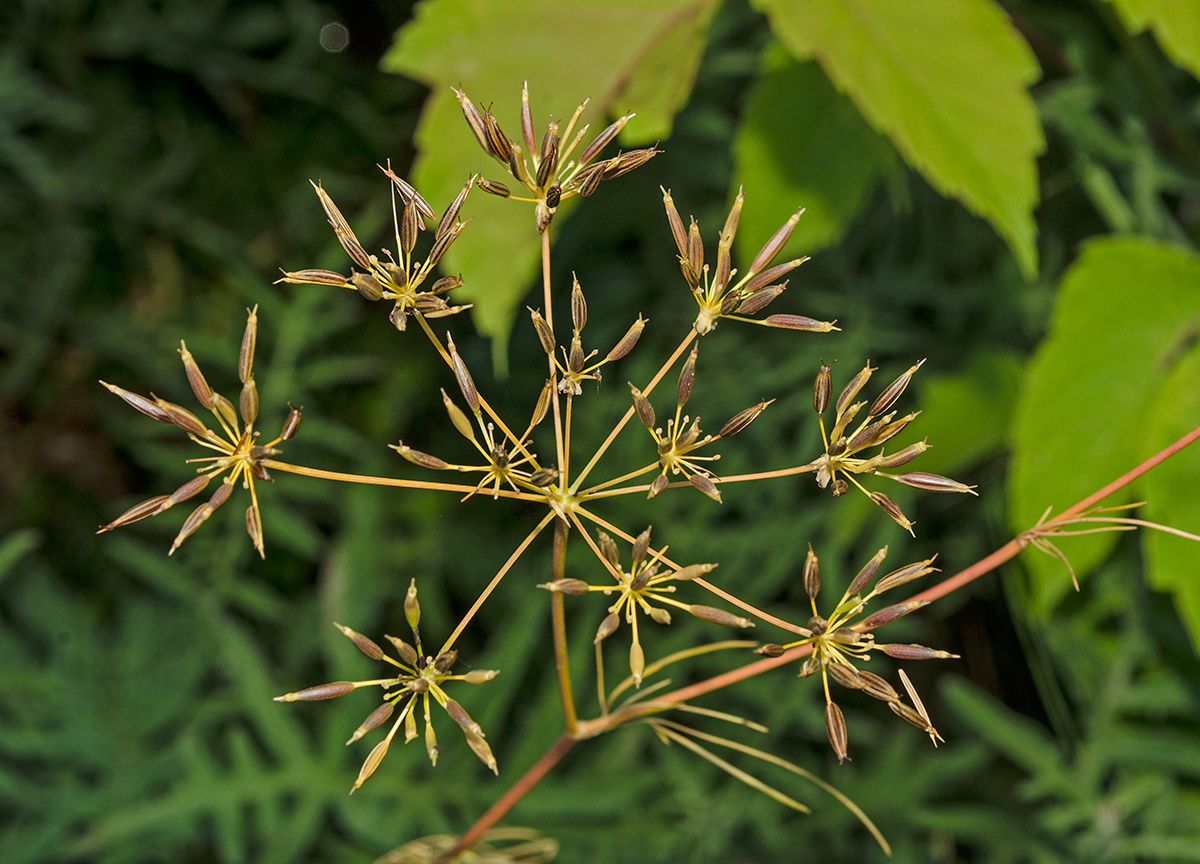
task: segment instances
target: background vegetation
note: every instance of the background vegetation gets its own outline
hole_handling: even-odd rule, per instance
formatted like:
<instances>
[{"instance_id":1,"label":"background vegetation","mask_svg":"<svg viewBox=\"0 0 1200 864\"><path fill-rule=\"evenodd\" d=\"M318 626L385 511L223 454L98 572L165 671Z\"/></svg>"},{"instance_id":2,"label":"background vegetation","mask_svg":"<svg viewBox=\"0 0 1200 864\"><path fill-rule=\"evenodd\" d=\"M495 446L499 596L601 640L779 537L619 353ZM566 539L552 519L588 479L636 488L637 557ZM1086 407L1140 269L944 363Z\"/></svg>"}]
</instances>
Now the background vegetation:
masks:
<instances>
[{"instance_id":1,"label":"background vegetation","mask_svg":"<svg viewBox=\"0 0 1200 864\"><path fill-rule=\"evenodd\" d=\"M438 210L470 171L487 168L447 89L460 82L514 131L520 80L528 77L538 121L592 94L600 110L639 110L627 144L658 140L665 153L556 222L558 279L579 273L598 344L615 340L639 311L653 323L620 376L643 378L693 315L661 208L659 184L713 236L739 184L748 196L740 237L754 247L798 205L809 206L792 245L811 255L779 303L844 328L822 338L725 325L704 345L704 414L724 418L755 398L780 397L721 463L725 472L795 463L817 452L809 389L821 357L844 379L867 358L892 374L927 356L910 396L924 412L914 429L934 446L920 466L980 485L980 500L899 498L919 529L914 542L854 495L831 502L805 477L728 494L720 516L697 494L625 515L630 524L670 525L672 547L720 564L745 598L783 616L797 608L801 550L811 541L839 586L884 542L897 562L938 554L948 572L971 564L1054 505L1060 510L1199 422L1200 394L1200 22L1191 3L1036 0L859 3L860 18L838 18L847 3L490 3L474 0L386 3L25 0L0 7L0 861L364 862L422 834L462 831L560 732L544 596L524 589L544 577L544 545L514 573L461 644L463 656L503 673L468 709L486 728L503 770L493 779L465 748L447 747L435 771L418 748L400 748L353 799L345 796L366 749L341 745L371 706L369 699L280 707L269 696L368 669L328 621L373 634L398 627L403 587L419 577L426 634L444 634L529 525L480 503L283 478L263 495L268 559L255 557L232 506L168 559L179 511L100 538L92 532L131 504L185 481L184 441L112 399L96 379L188 402L177 346L183 336L216 387L229 392L245 306L260 305L259 384L266 428L283 419L286 399L306 407L289 459L332 469L395 474L407 469L384 444L444 426L437 391L446 371L359 298L311 286L272 286L279 267L344 266L307 180L322 179L365 242L383 243L391 213L377 162L408 168ZM1200 861L1200 554L1180 539L1127 537L1061 544L1085 579L1075 595L1061 566L1031 556L905 620L902 636L963 654L916 677L947 743L938 749L870 700L845 701L853 761L838 767L824 740L819 689L785 671L734 689L711 704L770 726L761 746L821 773L879 823L902 861ZM689 755L632 728L581 748L511 815L560 839L565 861L872 861L882 856L845 810L801 787L814 815L789 813ZM544 375L536 340L512 317L528 279L527 254L477 192L451 267L463 273L492 348L476 343L466 357L482 383L489 359L507 373L483 386L523 411ZM1152 518L1200 531L1200 456L1185 453L1133 491ZM349 28L346 51L323 51L318 34L331 21ZM683 623L655 635L662 653L695 639ZM621 386L588 396L610 413L628 402ZM577 627L584 649L595 623L581 611Z\"/></svg>"}]
</instances>

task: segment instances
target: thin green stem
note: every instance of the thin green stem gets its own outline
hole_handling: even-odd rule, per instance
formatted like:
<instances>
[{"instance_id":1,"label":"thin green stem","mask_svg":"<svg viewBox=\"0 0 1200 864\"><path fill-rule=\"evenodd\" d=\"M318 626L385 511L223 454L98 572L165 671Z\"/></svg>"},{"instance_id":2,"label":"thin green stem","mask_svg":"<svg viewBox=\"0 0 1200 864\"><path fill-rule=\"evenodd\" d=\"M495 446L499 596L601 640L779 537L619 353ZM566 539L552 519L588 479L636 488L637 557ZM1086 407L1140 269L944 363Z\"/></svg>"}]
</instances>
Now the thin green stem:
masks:
<instances>
[{"instance_id":1,"label":"thin green stem","mask_svg":"<svg viewBox=\"0 0 1200 864\"><path fill-rule=\"evenodd\" d=\"M553 637L556 668L567 734L574 735L578 724L577 714L570 677L570 673L563 594L559 592L551 592L551 609ZM565 570L568 523L561 519L555 522L555 529L551 567L551 580L555 581L565 577Z\"/></svg>"},{"instance_id":2,"label":"thin green stem","mask_svg":"<svg viewBox=\"0 0 1200 864\"><path fill-rule=\"evenodd\" d=\"M557 371L553 356L547 355L551 385L552 412L554 416L557 462L560 467L563 485L567 484L566 457L563 423L560 411L557 383ZM542 232L541 255L543 290L546 322L552 334L554 329L551 283L549 226Z\"/></svg>"},{"instance_id":3,"label":"thin green stem","mask_svg":"<svg viewBox=\"0 0 1200 864\"><path fill-rule=\"evenodd\" d=\"M265 467L282 472L322 479L362 484L441 491L468 493L474 493L479 487L465 485L411 480L336 472L300 466L268 459L261 462ZM500 489L495 495L524 501L545 502L545 495L515 492L511 490Z\"/></svg>"}]
</instances>

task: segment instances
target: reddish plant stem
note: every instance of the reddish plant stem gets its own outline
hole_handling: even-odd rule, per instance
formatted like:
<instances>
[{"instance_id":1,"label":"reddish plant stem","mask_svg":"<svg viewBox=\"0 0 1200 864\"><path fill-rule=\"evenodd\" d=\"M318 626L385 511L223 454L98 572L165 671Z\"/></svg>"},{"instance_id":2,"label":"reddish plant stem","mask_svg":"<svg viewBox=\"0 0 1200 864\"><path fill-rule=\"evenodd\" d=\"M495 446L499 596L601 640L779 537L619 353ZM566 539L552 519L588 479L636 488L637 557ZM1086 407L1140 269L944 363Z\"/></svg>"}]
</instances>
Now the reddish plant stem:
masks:
<instances>
[{"instance_id":1,"label":"reddish plant stem","mask_svg":"<svg viewBox=\"0 0 1200 864\"><path fill-rule=\"evenodd\" d=\"M565 733L553 746L467 833L443 860L447 860L473 843L524 796L576 742L614 728L642 714L656 713L668 707L764 673L811 653L811 643L794 648L775 658L765 658L612 714L579 723L576 738ZM1075 504L1044 525L1060 524L1078 515L1146 473L1200 438L1200 425L1136 467ZM910 599L931 601L947 595L1016 556L1026 544L1018 537L974 564Z\"/></svg>"},{"instance_id":2,"label":"reddish plant stem","mask_svg":"<svg viewBox=\"0 0 1200 864\"><path fill-rule=\"evenodd\" d=\"M451 861L459 854L480 840L483 834L492 827L512 809L577 743L577 739L564 732L546 753L499 799L479 818L451 849L441 855L438 860L447 862Z\"/></svg>"}]
</instances>

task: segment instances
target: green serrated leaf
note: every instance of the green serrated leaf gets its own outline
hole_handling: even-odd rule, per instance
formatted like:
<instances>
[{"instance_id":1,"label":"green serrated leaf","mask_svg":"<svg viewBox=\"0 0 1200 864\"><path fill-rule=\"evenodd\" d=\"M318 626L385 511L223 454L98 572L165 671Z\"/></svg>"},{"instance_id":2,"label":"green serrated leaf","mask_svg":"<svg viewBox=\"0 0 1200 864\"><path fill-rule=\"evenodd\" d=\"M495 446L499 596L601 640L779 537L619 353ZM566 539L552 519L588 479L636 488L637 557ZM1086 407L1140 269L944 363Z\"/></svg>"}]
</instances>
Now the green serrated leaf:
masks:
<instances>
[{"instance_id":1,"label":"green serrated leaf","mask_svg":"<svg viewBox=\"0 0 1200 864\"><path fill-rule=\"evenodd\" d=\"M462 88L472 99L495 106L495 114L510 138L519 138L519 99L522 82L528 80L535 127L541 132L549 115L565 120L583 98L592 97L585 117L597 132L605 118L632 109L640 115L625 133L662 137L689 92L715 0L590 0L566 4L544 0L497 3L486 0L431 0L418 6L414 20L400 32L382 67L417 78L434 88L415 136L421 152L412 171L416 186L440 210L475 170L504 181L513 179L481 150L465 124L451 86ZM445 271L462 275L466 283L454 296L473 304L476 327L496 340L497 354L502 354L518 303L535 277L541 249L530 204L494 199L476 192L464 212L474 220L443 259ZM645 101L635 105L626 103L633 96Z\"/></svg>"},{"instance_id":2,"label":"green serrated leaf","mask_svg":"<svg viewBox=\"0 0 1200 864\"><path fill-rule=\"evenodd\" d=\"M767 49L763 60L764 72L748 96L745 118L735 144L736 176L753 202L742 213L737 242L744 258L748 261L798 205L807 208L780 260L836 243L864 204L879 178L896 167L894 149L864 121L851 101L836 91L816 62L796 62L778 42Z\"/></svg>"},{"instance_id":3,"label":"green serrated leaf","mask_svg":"<svg viewBox=\"0 0 1200 864\"><path fill-rule=\"evenodd\" d=\"M1063 279L1049 334L1027 369L1013 427L1013 464L1010 476L1010 517L1015 531L1031 527L1049 505L1059 513L1154 453L1155 436L1151 409L1164 393L1164 379L1179 362L1180 351L1200 326L1200 256L1172 245L1139 238L1107 238L1091 242ZM1045 616L1071 588L1062 564L1031 551L1023 558L1031 577L1030 613ZM1117 539L1112 533L1056 540L1081 576L1098 563ZM1111 505L1130 501L1142 492L1128 489L1104 502Z\"/></svg>"},{"instance_id":4,"label":"green serrated leaf","mask_svg":"<svg viewBox=\"0 0 1200 864\"><path fill-rule=\"evenodd\" d=\"M1146 556L1148 581L1156 588L1172 592L1179 613L1190 633L1194 647L1200 652L1200 580L1196 579L1200 549L1195 542L1151 529L1142 536ZM1144 487L1147 504L1143 516L1148 520L1200 535L1200 511L1195 494L1200 487L1200 449L1192 445L1146 475ZM1200 347L1193 346L1178 363L1159 389L1150 411L1148 443L1155 447L1163 447L1176 440L1200 423Z\"/></svg>"},{"instance_id":5,"label":"green serrated leaf","mask_svg":"<svg viewBox=\"0 0 1200 864\"><path fill-rule=\"evenodd\" d=\"M769 16L775 35L798 57L815 56L837 87L847 93L872 125L888 134L905 159L937 189L962 201L969 209L987 219L1005 239L1028 278L1037 271L1036 226L1031 212L1038 199L1035 157L1045 146L1036 108L1026 89L1040 75L1036 61L1000 6L986 0L759 0L755 4Z\"/></svg>"},{"instance_id":6,"label":"green serrated leaf","mask_svg":"<svg viewBox=\"0 0 1200 864\"><path fill-rule=\"evenodd\" d=\"M1167 55L1174 62L1200 79L1200 4L1178 0L1112 0L1130 33L1139 33L1149 27Z\"/></svg>"}]
</instances>

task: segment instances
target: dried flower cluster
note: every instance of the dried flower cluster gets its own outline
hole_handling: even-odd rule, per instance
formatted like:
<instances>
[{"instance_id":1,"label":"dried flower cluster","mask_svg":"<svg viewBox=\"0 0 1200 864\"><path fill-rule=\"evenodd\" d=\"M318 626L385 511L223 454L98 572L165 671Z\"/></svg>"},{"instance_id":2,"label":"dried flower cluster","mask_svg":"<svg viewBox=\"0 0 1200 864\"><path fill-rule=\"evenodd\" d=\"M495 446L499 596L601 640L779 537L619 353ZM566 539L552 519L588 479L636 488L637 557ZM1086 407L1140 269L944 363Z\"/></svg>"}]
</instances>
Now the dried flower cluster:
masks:
<instances>
[{"instance_id":1,"label":"dried flower cluster","mask_svg":"<svg viewBox=\"0 0 1200 864\"><path fill-rule=\"evenodd\" d=\"M555 659L568 736L585 737L680 707L730 720L720 712L635 697L610 711L614 697L665 666L709 649L704 646L649 662L640 622L671 623L671 606L711 623L740 628L753 627L753 618L784 625L802 637L787 645L762 645L757 652L773 658L799 646L812 646L800 674L822 673L829 738L840 760L848 756L845 722L829 691L829 680L886 701L896 714L940 740L919 698L901 671L909 702L882 678L858 667L876 650L903 660L955 656L922 646L877 643L873 630L925 604L910 601L865 614L873 598L933 571L932 557L874 579L887 550L881 550L860 572L827 618L817 614L820 568L810 547L802 575L812 614L804 627L784 623L707 581L717 563L680 565L651 545L649 527L635 537L598 514L599 504L629 494L663 495L669 488L689 486L721 504L719 485L814 473L819 486L841 496L852 482L910 533L914 525L885 494L864 490L857 477L874 473L924 490L970 492L973 488L930 473L888 473L926 450L923 440L889 455L864 452L892 440L917 416L891 410L921 364L911 366L870 404L854 401L875 370L868 363L832 401L831 365L822 365L814 387L814 406L821 425L824 453L812 462L722 480L710 468L720 455L698 451L745 430L774 400L764 398L730 418L715 435L702 433L699 416L683 414L695 390L700 341L724 318L816 334L838 329L831 323L785 312L754 318L781 295L802 257L775 264L802 211L797 211L762 247L742 276L733 266L732 245L745 198L740 190L719 235L715 266L710 270L695 219L685 228L668 191L662 197L681 270L699 310L692 326L651 380L629 384L632 403L600 447L585 460L573 456L571 431L584 382L601 383L603 367L622 359L636 347L647 323L640 314L606 355L583 346L589 311L579 279L573 277L569 294L571 337L561 342L553 329L553 291L546 275L542 308L530 310L532 328L547 357L547 375L524 427L508 425L481 394L449 331L442 340L428 321L465 310L444 299L463 280L445 275L425 290L442 256L466 226L460 215L473 184L492 194L534 204L537 231L545 233L562 199L593 194L600 183L641 166L659 152L655 146L597 159L633 115L622 116L580 150L588 128L580 125L586 101L561 131L552 119L538 144L526 89L521 99L520 140L509 140L492 114L456 91L469 126L486 153L501 163L529 194L515 197L504 184L475 175L463 186L433 228L431 244L420 261L415 254L419 236L436 214L420 193L386 166L393 196L396 251L370 255L319 183L313 187L339 242L354 264L348 275L326 270L285 271L279 282L352 288L370 300L391 300L390 321L402 332L413 321L444 363L465 407L441 389L449 422L479 458L455 460L416 449L403 441L389 446L420 469L447 473L451 482L351 475L280 462L276 445L296 434L301 412L293 408L280 436L264 446L257 443L258 400L252 372L258 317L251 311L238 363L241 382L240 422L230 402L210 389L185 346L181 352L195 397L217 418L218 435L180 406L104 385L153 419L179 426L197 443L219 454L201 459L200 476L173 493L142 503L100 530L108 530L160 512L200 492L214 476L227 474L217 494L188 518L171 551L222 504L239 478L252 491L246 526L260 555L265 550L254 480L268 480L267 468L331 480L453 492L467 498L479 492L541 508L542 518L487 584L440 650L427 654L421 642L415 580L408 590L404 611L414 642L388 636L396 657L351 628L336 625L363 654L392 668L383 678L328 683L275 698L282 702L323 700L377 685L383 697L347 744L388 722L391 729L369 754L353 786L356 790L374 773L402 726L406 743L418 736L418 712L423 716L426 751L435 764L439 751L430 713L435 702L460 726L471 750L494 772L497 764L479 726L443 689L448 682L484 683L497 673L483 669L453 675L458 635L544 529L554 526L550 578L539 586L549 592ZM582 732L569 671L564 596L598 593L612 599L595 630L597 688L603 713ZM648 460L631 470L613 469L602 481L587 480L604 460L613 441L636 418L649 433ZM628 662L631 678L606 695L603 680L603 647L624 620L631 634ZM565 545L570 534L585 542L607 578L596 583L567 573ZM657 717L655 731L721 764L698 743L723 741ZM652 405L653 391L678 364L674 411L661 426ZM678 585L712 593L744 614L675 599ZM533 434L553 426L553 445L534 448ZM744 649L754 643L721 642L710 650ZM827 431L824 416L833 400L834 425ZM621 543L630 544L629 565L622 564ZM785 795L771 794L789 806L804 807Z\"/></svg>"},{"instance_id":2,"label":"dried flower cluster","mask_svg":"<svg viewBox=\"0 0 1200 864\"><path fill-rule=\"evenodd\" d=\"M836 498L848 491L847 478L898 524L912 534L913 524L889 496L881 492L866 490L854 475L875 475L887 477L905 485L929 491L970 493L975 494L972 487L939 475L920 472L892 474L882 470L904 466L929 448L926 440L918 441L890 455L883 454L882 445L896 436L921 413L911 412L897 419L891 408L907 387L913 376L925 361L921 360L909 368L882 391L853 431L847 431L867 402L853 402L876 369L868 363L844 387L834 404L835 415L833 428L827 434L824 418L831 396L831 364L823 364L815 381L813 402L820 424L825 453L809 464L821 489L828 488ZM865 458L858 454L877 445L881 448L879 455Z\"/></svg>"},{"instance_id":3,"label":"dried flower cluster","mask_svg":"<svg viewBox=\"0 0 1200 864\"><path fill-rule=\"evenodd\" d=\"M266 444L258 444L259 433L255 428L259 406L258 393L252 371L257 335L257 311L257 307L249 311L238 360L238 374L243 386L236 414L231 402L211 388L185 344L181 342L180 352L191 389L202 406L212 412L221 433L215 432L185 408L152 395L149 399L105 382L100 383L140 412L154 419L183 429L194 442L219 454L187 460L202 463L197 476L169 495L160 495L138 504L96 532L102 533L160 513L200 493L216 477L225 474L222 483L208 501L190 514L170 547L170 555L227 500L239 478L251 494L251 503L246 512L247 532L260 556L265 557L261 515L254 480L272 481L266 469L268 460L282 452L274 446L293 437L300 428L301 410L289 405L290 410L279 436Z\"/></svg>"},{"instance_id":4,"label":"dried flower cluster","mask_svg":"<svg viewBox=\"0 0 1200 864\"><path fill-rule=\"evenodd\" d=\"M571 157L587 133L588 125L576 128L588 104L587 100L580 104L561 133L557 120L549 121L539 146L534 128L527 84L522 91L520 119L521 141L512 140L503 131L490 110L475 105L461 89L455 92L468 124L484 151L498 161L533 197L516 199L536 202L536 227L541 234L548 227L561 201L576 195L587 197L594 193L602 181L616 178L642 165L659 152L656 147L642 148L599 161L593 161L600 151L616 137L634 115L626 114L610 125L586 145L575 161ZM484 191L506 198L512 196L509 187L501 182L479 178L476 182Z\"/></svg>"},{"instance_id":5,"label":"dried flower cluster","mask_svg":"<svg viewBox=\"0 0 1200 864\"><path fill-rule=\"evenodd\" d=\"M869 660L871 651L879 651L894 658L914 660L954 658L958 655L913 644L890 644L877 642L872 631L926 605L924 601L905 602L884 608L863 617L867 604L883 593L934 572L933 558L907 565L884 575L868 593L863 593L874 580L887 553L887 547L880 549L855 577L827 619L818 613L816 602L821 586L821 576L818 559L810 545L803 569L803 587L810 600L812 615L805 627L797 628L802 638L784 645L766 643L755 651L766 656L780 656L787 650L803 645L812 645L812 652L802 663L800 675L805 678L820 671L826 699L826 727L831 744L840 761L847 758L847 734L842 712L831 696L829 680L886 702L893 712L929 734L934 743L941 740L916 692L901 669L901 679L913 704L905 704L898 693L885 679L853 664Z\"/></svg>"},{"instance_id":6,"label":"dried flower cluster","mask_svg":"<svg viewBox=\"0 0 1200 864\"><path fill-rule=\"evenodd\" d=\"M385 756L396 733L403 725L406 744L418 736L416 712L419 705L423 711L425 747L431 763L436 765L439 747L431 718L431 700L437 703L461 728L469 746L479 759L494 773L498 773L497 763L480 727L457 702L446 695L443 686L449 681L463 681L470 684L484 684L499 673L495 670L473 670L464 674L450 674L458 653L452 649L445 649L434 655L427 655L423 649L419 631L420 607L414 578L410 584L404 604L405 617L413 635L413 644L393 636L385 636L395 650L399 659L388 656L376 642L346 626L334 623L361 653L373 660L386 662L398 670L396 676L355 682L337 681L274 697L276 702L317 701L340 697L362 687L382 687L382 704L372 711L346 742L347 746L396 716L388 733L369 753L351 790L355 791L372 775Z\"/></svg>"}]
</instances>

